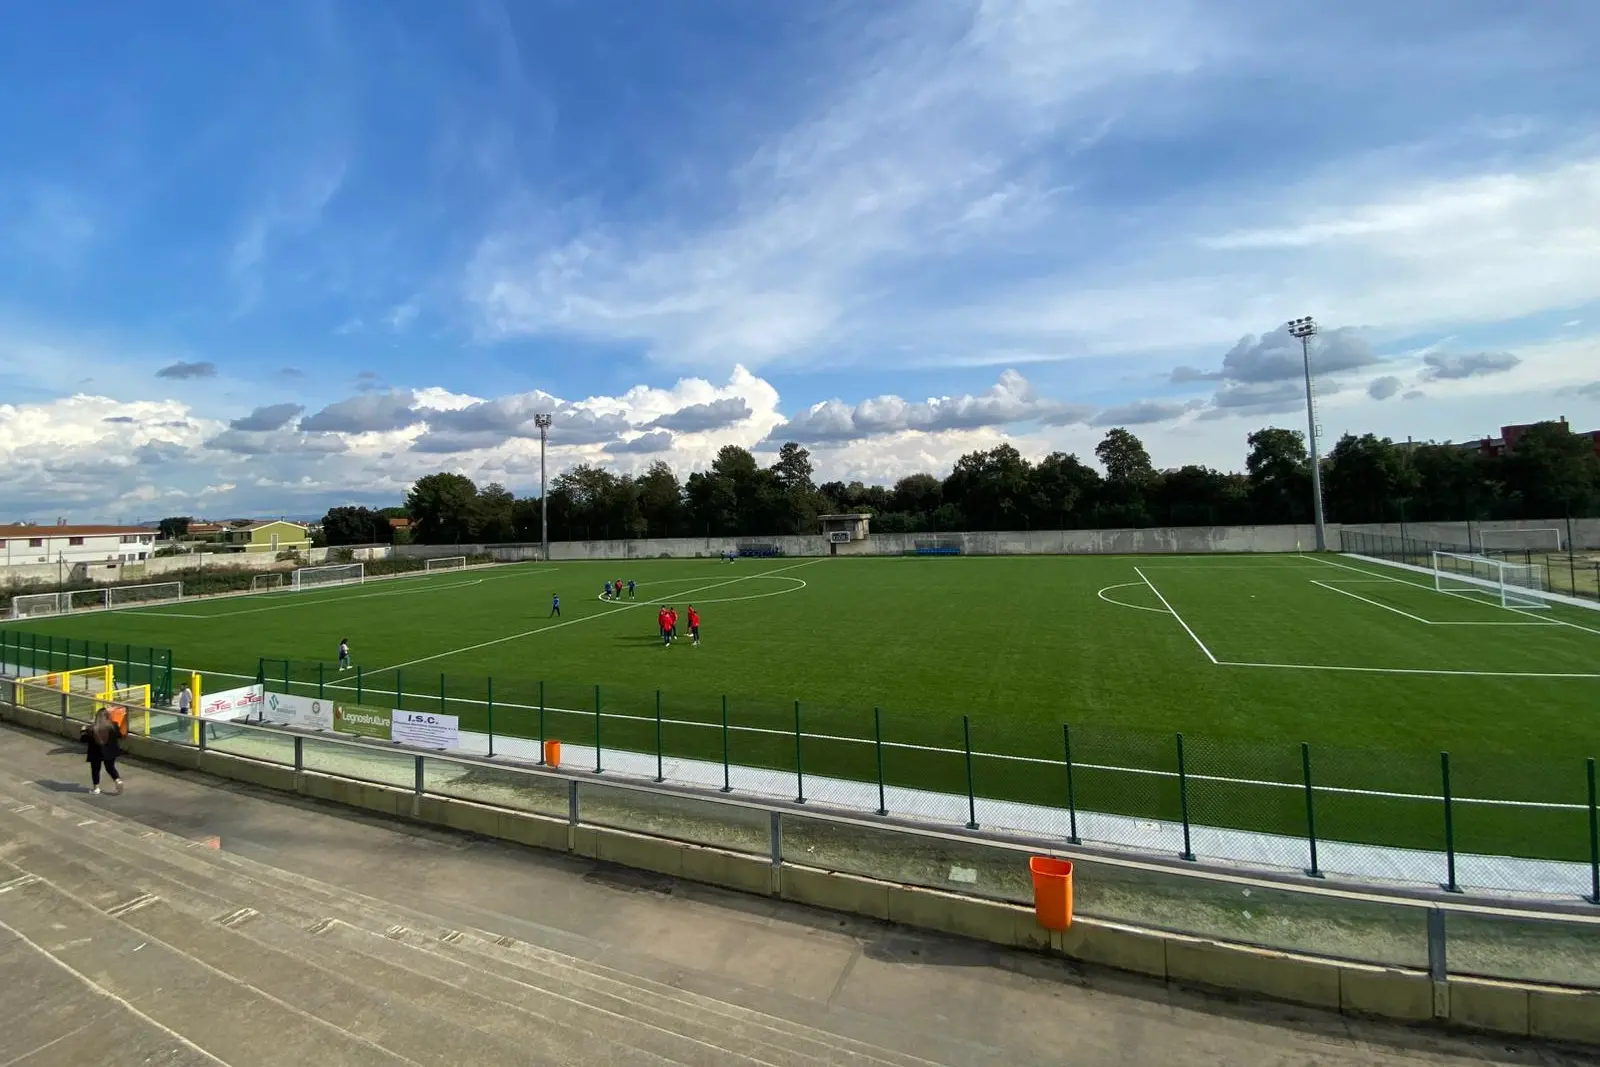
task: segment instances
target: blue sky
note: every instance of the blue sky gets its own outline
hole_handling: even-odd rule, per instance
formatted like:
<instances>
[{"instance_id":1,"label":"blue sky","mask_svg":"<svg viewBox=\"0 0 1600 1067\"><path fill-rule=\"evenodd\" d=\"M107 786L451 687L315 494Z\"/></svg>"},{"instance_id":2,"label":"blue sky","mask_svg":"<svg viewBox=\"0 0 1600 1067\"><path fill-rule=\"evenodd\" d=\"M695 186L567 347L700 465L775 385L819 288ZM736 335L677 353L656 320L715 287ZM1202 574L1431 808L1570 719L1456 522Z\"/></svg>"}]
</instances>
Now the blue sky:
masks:
<instances>
[{"instance_id":1,"label":"blue sky","mask_svg":"<svg viewBox=\"0 0 1600 1067\"><path fill-rule=\"evenodd\" d=\"M743 1L157 4L70 3L9 12L0 45L0 441L0 519L312 513L335 502L393 503L419 473L450 468L527 491L538 485L533 411L556 411L555 466L598 461L626 471L663 458L686 474L730 440L761 450L793 437L809 444L822 476L887 480L1008 439L1033 456L1061 448L1087 456L1108 425L1129 425L1160 464L1239 468L1252 429L1304 423L1285 318L1315 314L1326 330L1315 348L1323 429L1458 440L1556 414L1600 428L1600 83L1589 47L1600 38L1600 7L1590 3L1082 3L1011 0L785 4Z\"/></svg>"}]
</instances>

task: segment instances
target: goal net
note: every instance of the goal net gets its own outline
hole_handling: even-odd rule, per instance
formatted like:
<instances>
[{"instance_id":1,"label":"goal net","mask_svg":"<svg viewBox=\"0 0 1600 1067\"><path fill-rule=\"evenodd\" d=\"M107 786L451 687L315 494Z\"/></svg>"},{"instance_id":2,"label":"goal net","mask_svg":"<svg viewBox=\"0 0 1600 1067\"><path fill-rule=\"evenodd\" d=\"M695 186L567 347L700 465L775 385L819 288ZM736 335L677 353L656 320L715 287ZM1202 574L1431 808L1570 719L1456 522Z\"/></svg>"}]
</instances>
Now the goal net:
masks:
<instances>
[{"instance_id":1,"label":"goal net","mask_svg":"<svg viewBox=\"0 0 1600 1067\"><path fill-rule=\"evenodd\" d=\"M285 576L281 571L255 575L252 580L252 591L266 591L280 589L285 585Z\"/></svg>"},{"instance_id":2,"label":"goal net","mask_svg":"<svg viewBox=\"0 0 1600 1067\"><path fill-rule=\"evenodd\" d=\"M58 593L22 594L13 598L11 612L14 619L54 615L59 614L66 610L66 595Z\"/></svg>"},{"instance_id":3,"label":"goal net","mask_svg":"<svg viewBox=\"0 0 1600 1067\"><path fill-rule=\"evenodd\" d=\"M425 561L425 570L430 572L442 570L463 569L466 565L466 556L454 556L452 557L431 558Z\"/></svg>"},{"instance_id":4,"label":"goal net","mask_svg":"<svg viewBox=\"0 0 1600 1067\"><path fill-rule=\"evenodd\" d=\"M1502 607L1522 609L1549 609L1552 603L1541 594L1547 590L1545 569L1542 565L1513 563L1481 556L1436 551L1431 554L1436 591L1498 602Z\"/></svg>"},{"instance_id":5,"label":"goal net","mask_svg":"<svg viewBox=\"0 0 1600 1067\"><path fill-rule=\"evenodd\" d=\"M1536 528L1532 529L1498 530L1481 530L1478 535L1480 548L1485 554L1507 551L1528 551L1544 553L1559 552L1563 549L1562 531L1558 528Z\"/></svg>"},{"instance_id":6,"label":"goal net","mask_svg":"<svg viewBox=\"0 0 1600 1067\"><path fill-rule=\"evenodd\" d=\"M296 592L311 588L354 584L362 584L364 580L364 564L360 563L343 564L298 568L292 573L292 587Z\"/></svg>"},{"instance_id":7,"label":"goal net","mask_svg":"<svg viewBox=\"0 0 1600 1067\"><path fill-rule=\"evenodd\" d=\"M107 589L107 606L111 608L127 607L145 604L182 601L182 582L143 584L131 586L113 587Z\"/></svg>"}]
</instances>

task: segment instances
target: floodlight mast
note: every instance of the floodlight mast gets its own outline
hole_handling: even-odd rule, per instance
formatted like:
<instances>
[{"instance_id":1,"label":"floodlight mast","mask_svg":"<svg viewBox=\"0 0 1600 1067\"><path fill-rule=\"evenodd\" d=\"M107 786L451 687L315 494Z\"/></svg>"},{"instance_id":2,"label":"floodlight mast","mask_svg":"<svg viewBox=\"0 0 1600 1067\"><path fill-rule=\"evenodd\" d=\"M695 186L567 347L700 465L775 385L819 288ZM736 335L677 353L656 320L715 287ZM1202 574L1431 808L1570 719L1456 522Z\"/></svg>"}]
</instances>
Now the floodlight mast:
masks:
<instances>
[{"instance_id":1,"label":"floodlight mast","mask_svg":"<svg viewBox=\"0 0 1600 1067\"><path fill-rule=\"evenodd\" d=\"M1308 422L1308 447L1311 469L1316 550L1320 552L1327 550L1317 437L1317 423L1314 405L1309 350L1311 338L1319 331L1312 317L1307 316L1291 320L1286 324L1290 335L1300 340L1302 348Z\"/></svg>"},{"instance_id":2,"label":"floodlight mast","mask_svg":"<svg viewBox=\"0 0 1600 1067\"><path fill-rule=\"evenodd\" d=\"M552 424L552 415L548 413L536 413L535 423L539 431L540 438L541 512L541 555L543 561L548 562L549 558L548 523L548 509L546 483L546 449L549 429Z\"/></svg>"}]
</instances>

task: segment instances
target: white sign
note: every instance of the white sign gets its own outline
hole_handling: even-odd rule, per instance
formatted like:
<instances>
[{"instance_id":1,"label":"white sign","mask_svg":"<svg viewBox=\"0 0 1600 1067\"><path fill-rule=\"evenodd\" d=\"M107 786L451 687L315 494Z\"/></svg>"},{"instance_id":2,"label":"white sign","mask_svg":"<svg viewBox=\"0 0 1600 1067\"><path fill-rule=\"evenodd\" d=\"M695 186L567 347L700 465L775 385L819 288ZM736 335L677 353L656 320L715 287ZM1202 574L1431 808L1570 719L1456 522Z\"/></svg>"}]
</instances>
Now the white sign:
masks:
<instances>
[{"instance_id":1,"label":"white sign","mask_svg":"<svg viewBox=\"0 0 1600 1067\"><path fill-rule=\"evenodd\" d=\"M458 716L396 710L392 714L391 741L403 745L440 750L453 750L459 748L460 736Z\"/></svg>"},{"instance_id":2,"label":"white sign","mask_svg":"<svg viewBox=\"0 0 1600 1067\"><path fill-rule=\"evenodd\" d=\"M199 710L201 718L209 720L239 720L258 716L264 704L264 687L258 684L223 691L205 696Z\"/></svg>"},{"instance_id":3,"label":"white sign","mask_svg":"<svg viewBox=\"0 0 1600 1067\"><path fill-rule=\"evenodd\" d=\"M333 731L333 701L324 699L290 695L268 692L266 696L263 719L297 728L326 731Z\"/></svg>"}]
</instances>

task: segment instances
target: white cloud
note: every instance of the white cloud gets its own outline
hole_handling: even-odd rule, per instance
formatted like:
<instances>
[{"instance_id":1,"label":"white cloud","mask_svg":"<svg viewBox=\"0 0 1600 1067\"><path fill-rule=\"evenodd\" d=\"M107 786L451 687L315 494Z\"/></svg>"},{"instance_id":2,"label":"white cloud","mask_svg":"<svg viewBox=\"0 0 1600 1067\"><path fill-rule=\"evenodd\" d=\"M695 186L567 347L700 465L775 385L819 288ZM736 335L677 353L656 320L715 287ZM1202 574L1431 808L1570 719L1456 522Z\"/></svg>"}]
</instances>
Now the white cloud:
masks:
<instances>
[{"instance_id":1,"label":"white cloud","mask_svg":"<svg viewBox=\"0 0 1600 1067\"><path fill-rule=\"evenodd\" d=\"M1423 372L1423 377L1428 380L1459 379L1485 376L1507 372L1518 366L1522 362L1517 356L1506 352L1480 352L1465 354L1428 353L1424 358L1426 368Z\"/></svg>"},{"instance_id":2,"label":"white cloud","mask_svg":"<svg viewBox=\"0 0 1600 1067\"><path fill-rule=\"evenodd\" d=\"M774 428L767 438L771 443L793 440L805 444L838 442L914 430L933 432L1002 426L1023 421L1041 421L1062 426L1087 419L1093 407L1041 399L1033 385L1017 371L1007 369L991 389L982 394L932 398L917 403L892 395L879 396L851 406L836 398L818 403Z\"/></svg>"}]
</instances>

